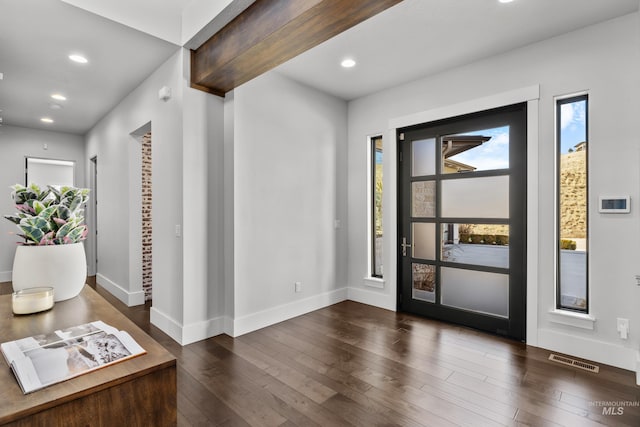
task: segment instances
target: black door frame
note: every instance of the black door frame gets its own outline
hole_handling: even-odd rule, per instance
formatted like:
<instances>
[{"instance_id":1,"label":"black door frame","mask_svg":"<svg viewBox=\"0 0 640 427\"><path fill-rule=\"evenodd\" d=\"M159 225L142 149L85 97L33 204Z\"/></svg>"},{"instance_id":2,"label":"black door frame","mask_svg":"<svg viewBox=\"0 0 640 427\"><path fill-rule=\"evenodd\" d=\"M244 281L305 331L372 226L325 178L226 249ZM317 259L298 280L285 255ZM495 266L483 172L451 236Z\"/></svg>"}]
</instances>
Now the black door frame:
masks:
<instances>
[{"instance_id":1,"label":"black door frame","mask_svg":"<svg viewBox=\"0 0 640 427\"><path fill-rule=\"evenodd\" d=\"M401 135L413 135L411 139L424 138L476 130L494 122L498 125L505 120L498 118L502 115L510 115L510 141L518 141L518 147L510 150L509 168L510 186L509 190L510 230L510 239L521 244L510 245L509 280L509 319L480 315L472 312L420 301L412 301L411 294L407 295L408 285L411 281L411 277L403 279L403 271L410 271L411 257L403 257L401 248L397 250L397 310L402 311L415 312L415 305L429 304L429 317L451 321L524 341L526 336L527 262L526 258L527 246L527 109L527 102L517 104L396 129L398 158L397 171L398 198L397 209L398 221L397 226L398 246L402 237L409 235L407 229L412 220L403 218L403 209L410 209L410 174L402 166L403 160L409 163L410 157L407 148L408 144L401 140ZM440 267L452 266L448 262L440 260L439 253L436 262L436 302L440 302L439 277ZM472 175L476 177L506 175L503 171L492 171L466 172L465 177ZM446 222L470 221L468 219L449 218L442 222L438 211L435 219L426 221L438 224ZM437 170L437 186L443 180L460 178L458 174L440 175L440 164ZM468 266L474 270L505 272L502 270L489 267ZM438 225L436 246L439 252L442 236ZM440 206L440 188L437 192L437 206ZM511 226L513 221L518 221L521 225ZM456 268L465 268L465 265L455 264ZM450 319L452 313L455 313L455 320Z\"/></svg>"}]
</instances>

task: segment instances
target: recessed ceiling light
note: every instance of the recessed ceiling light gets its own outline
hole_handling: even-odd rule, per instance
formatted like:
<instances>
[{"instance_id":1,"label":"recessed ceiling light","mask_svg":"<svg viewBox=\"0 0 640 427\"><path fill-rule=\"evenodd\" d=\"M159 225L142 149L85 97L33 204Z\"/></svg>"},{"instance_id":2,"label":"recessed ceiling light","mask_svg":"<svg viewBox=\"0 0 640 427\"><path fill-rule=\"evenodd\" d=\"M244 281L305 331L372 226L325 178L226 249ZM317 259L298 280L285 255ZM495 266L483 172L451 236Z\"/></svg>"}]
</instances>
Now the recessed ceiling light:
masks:
<instances>
[{"instance_id":1,"label":"recessed ceiling light","mask_svg":"<svg viewBox=\"0 0 640 427\"><path fill-rule=\"evenodd\" d=\"M53 119L46 117L44 117L40 119L41 122L48 123L53 123L54 121Z\"/></svg>"},{"instance_id":2,"label":"recessed ceiling light","mask_svg":"<svg viewBox=\"0 0 640 427\"><path fill-rule=\"evenodd\" d=\"M75 62L83 64L87 63L88 61L85 57L77 54L71 54L73 55L69 55L69 59Z\"/></svg>"},{"instance_id":3,"label":"recessed ceiling light","mask_svg":"<svg viewBox=\"0 0 640 427\"><path fill-rule=\"evenodd\" d=\"M346 59L345 59L341 62L341 66L345 68L351 68L355 66L356 65L356 61L354 59L348 58Z\"/></svg>"},{"instance_id":4,"label":"recessed ceiling light","mask_svg":"<svg viewBox=\"0 0 640 427\"><path fill-rule=\"evenodd\" d=\"M51 102L50 107L53 110L58 110L62 109L62 106L60 104L52 103Z\"/></svg>"},{"instance_id":5,"label":"recessed ceiling light","mask_svg":"<svg viewBox=\"0 0 640 427\"><path fill-rule=\"evenodd\" d=\"M56 93L54 94L52 94L51 97L52 98L56 100L62 101L66 101L67 99L66 97L60 94Z\"/></svg>"},{"instance_id":6,"label":"recessed ceiling light","mask_svg":"<svg viewBox=\"0 0 640 427\"><path fill-rule=\"evenodd\" d=\"M500 3L509 3L515 1L513 0L499 0Z\"/></svg>"}]
</instances>

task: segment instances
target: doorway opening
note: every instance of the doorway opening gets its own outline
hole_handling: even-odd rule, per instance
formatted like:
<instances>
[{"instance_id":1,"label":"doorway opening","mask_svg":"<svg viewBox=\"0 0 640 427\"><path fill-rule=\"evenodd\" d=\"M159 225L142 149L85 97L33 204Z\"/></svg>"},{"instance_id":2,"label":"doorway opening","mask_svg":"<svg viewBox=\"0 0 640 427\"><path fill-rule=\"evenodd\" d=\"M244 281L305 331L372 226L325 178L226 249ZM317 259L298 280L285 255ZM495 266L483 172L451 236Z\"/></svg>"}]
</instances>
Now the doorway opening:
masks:
<instances>
[{"instance_id":1,"label":"doorway opening","mask_svg":"<svg viewBox=\"0 0 640 427\"><path fill-rule=\"evenodd\" d=\"M89 181L90 194L87 212L87 219L89 231L89 235L87 241L89 255L88 274L90 276L95 276L98 272L98 225L98 216L97 209L98 203L97 180L97 175L98 163L97 156L95 156L90 159L89 165L90 169L89 174Z\"/></svg>"},{"instance_id":2,"label":"doorway opening","mask_svg":"<svg viewBox=\"0 0 640 427\"><path fill-rule=\"evenodd\" d=\"M152 300L152 200L152 143L151 132L149 131L142 136L141 140L142 160L141 164L142 188L142 286L146 302Z\"/></svg>"},{"instance_id":3,"label":"doorway opening","mask_svg":"<svg viewBox=\"0 0 640 427\"><path fill-rule=\"evenodd\" d=\"M131 252L136 255L130 260L133 264L131 270L136 277L131 277L132 283L140 283L145 302L152 300L153 281L152 272L153 267L152 256L153 249L152 206L152 137L151 124L150 122L130 134L138 144L131 147L135 150L130 154L131 158L130 179L134 180L129 187L133 210L130 217L132 237L132 245Z\"/></svg>"}]
</instances>

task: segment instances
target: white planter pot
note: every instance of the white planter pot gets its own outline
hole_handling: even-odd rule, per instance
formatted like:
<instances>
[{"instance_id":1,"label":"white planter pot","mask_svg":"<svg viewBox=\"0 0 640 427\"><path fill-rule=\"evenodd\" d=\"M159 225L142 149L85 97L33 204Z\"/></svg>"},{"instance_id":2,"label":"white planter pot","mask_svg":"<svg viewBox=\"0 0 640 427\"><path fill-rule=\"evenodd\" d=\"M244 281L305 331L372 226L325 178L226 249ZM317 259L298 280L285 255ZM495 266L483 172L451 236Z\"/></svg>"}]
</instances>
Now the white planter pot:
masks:
<instances>
[{"instance_id":1,"label":"white planter pot","mask_svg":"<svg viewBox=\"0 0 640 427\"><path fill-rule=\"evenodd\" d=\"M14 259L12 281L14 291L35 287L49 286L54 288L54 301L58 302L72 298L78 295L85 284L87 272L87 267L84 246L83 242L65 245L25 246L17 246Z\"/></svg>"}]
</instances>

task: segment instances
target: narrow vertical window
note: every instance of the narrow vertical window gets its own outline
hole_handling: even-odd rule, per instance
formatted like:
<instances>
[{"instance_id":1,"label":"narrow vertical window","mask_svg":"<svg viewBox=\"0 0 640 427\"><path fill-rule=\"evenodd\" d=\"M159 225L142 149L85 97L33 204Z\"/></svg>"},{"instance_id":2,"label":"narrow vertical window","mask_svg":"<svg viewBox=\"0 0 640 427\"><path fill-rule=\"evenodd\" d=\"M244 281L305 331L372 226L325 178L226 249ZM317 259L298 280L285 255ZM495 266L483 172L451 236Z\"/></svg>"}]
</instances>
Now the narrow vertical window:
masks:
<instances>
[{"instance_id":1,"label":"narrow vertical window","mask_svg":"<svg viewBox=\"0 0 640 427\"><path fill-rule=\"evenodd\" d=\"M371 164L371 192L371 228L370 232L371 236L371 277L383 278L383 263L382 259L383 255L383 189L383 151L382 136L372 137L370 142Z\"/></svg>"},{"instance_id":2,"label":"narrow vertical window","mask_svg":"<svg viewBox=\"0 0 640 427\"><path fill-rule=\"evenodd\" d=\"M557 308L588 313L589 309L588 294L588 146L588 95L582 95L556 100L557 198L557 272Z\"/></svg>"}]
</instances>

